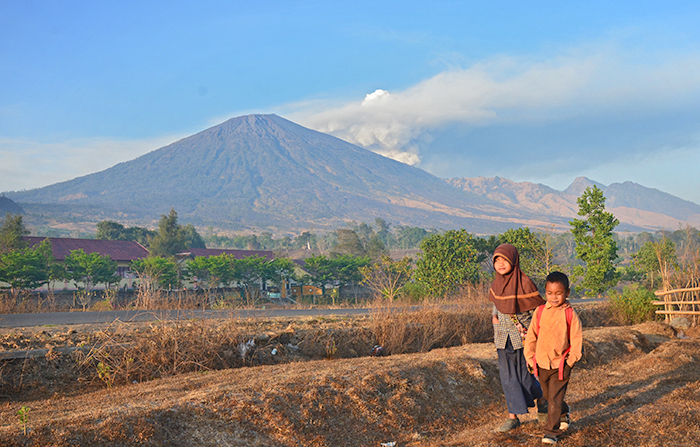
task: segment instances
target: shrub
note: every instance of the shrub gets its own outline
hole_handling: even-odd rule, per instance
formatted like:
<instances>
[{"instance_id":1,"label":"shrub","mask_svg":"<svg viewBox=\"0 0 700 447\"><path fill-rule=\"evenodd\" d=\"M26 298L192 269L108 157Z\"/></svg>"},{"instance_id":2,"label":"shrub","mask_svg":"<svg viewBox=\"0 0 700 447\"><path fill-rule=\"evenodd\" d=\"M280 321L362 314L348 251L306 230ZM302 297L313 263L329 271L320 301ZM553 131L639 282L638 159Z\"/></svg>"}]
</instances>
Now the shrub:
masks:
<instances>
[{"instance_id":1,"label":"shrub","mask_svg":"<svg viewBox=\"0 0 700 447\"><path fill-rule=\"evenodd\" d=\"M411 282L406 283L406 284L401 291L400 295L402 299L407 302L416 303L420 302L428 296L428 292L426 288L422 285L416 282Z\"/></svg>"},{"instance_id":2,"label":"shrub","mask_svg":"<svg viewBox=\"0 0 700 447\"><path fill-rule=\"evenodd\" d=\"M622 293L613 291L610 295L611 310L613 317L621 324L636 324L655 319L655 306L651 303L655 298L654 293L638 285L635 284L624 287Z\"/></svg>"}]
</instances>

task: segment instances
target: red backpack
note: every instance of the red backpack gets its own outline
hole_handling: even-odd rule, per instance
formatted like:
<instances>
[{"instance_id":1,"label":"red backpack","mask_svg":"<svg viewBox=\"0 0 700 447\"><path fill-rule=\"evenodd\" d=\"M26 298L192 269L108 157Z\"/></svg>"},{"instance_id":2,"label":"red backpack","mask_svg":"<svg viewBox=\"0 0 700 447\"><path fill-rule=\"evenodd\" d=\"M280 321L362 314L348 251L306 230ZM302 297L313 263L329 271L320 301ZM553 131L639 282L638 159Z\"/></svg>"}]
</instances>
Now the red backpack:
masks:
<instances>
[{"instance_id":1,"label":"red backpack","mask_svg":"<svg viewBox=\"0 0 700 447\"><path fill-rule=\"evenodd\" d=\"M565 311L567 326L567 341L569 342L569 346L566 351L562 354L562 358L558 369L559 373L559 380L563 380L564 367L567 356L571 349L570 338L570 328L573 317L573 309L569 306ZM534 327L536 336L539 336L540 322L541 313L546 305L542 304L535 310L534 321L535 327ZM533 357L533 361L535 364L534 372L536 377L538 375L538 370L537 366L536 357Z\"/></svg>"}]
</instances>

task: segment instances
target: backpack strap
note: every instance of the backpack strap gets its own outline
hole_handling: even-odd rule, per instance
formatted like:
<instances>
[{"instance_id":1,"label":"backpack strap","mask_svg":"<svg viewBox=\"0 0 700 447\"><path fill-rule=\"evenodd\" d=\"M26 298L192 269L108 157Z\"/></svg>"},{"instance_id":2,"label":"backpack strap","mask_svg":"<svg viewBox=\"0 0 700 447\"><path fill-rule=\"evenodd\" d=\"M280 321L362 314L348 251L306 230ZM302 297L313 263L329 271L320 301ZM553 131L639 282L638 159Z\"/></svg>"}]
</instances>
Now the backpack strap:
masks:
<instances>
[{"instance_id":1,"label":"backpack strap","mask_svg":"<svg viewBox=\"0 0 700 447\"><path fill-rule=\"evenodd\" d=\"M534 327L533 329L536 336L539 336L540 322L541 315L546 305L542 304L535 309L534 316ZM535 377L538 377L538 368L535 354L533 355L534 373Z\"/></svg>"},{"instance_id":2,"label":"backpack strap","mask_svg":"<svg viewBox=\"0 0 700 447\"><path fill-rule=\"evenodd\" d=\"M558 371L559 380L563 380L564 369L567 357L571 349L570 338L570 330L571 324L573 317L573 309L569 306L565 311L567 326L567 342L569 343L569 347L563 352Z\"/></svg>"}]
</instances>

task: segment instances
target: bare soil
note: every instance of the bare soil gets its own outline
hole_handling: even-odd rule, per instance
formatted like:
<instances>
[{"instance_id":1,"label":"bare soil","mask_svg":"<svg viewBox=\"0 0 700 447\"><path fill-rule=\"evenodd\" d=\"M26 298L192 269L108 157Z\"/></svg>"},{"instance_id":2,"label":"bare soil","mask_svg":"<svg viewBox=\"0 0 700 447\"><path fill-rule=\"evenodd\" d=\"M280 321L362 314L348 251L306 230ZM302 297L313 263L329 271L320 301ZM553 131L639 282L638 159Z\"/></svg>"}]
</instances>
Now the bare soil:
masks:
<instances>
[{"instance_id":1,"label":"bare soil","mask_svg":"<svg viewBox=\"0 0 700 447\"><path fill-rule=\"evenodd\" d=\"M244 322L243 332L259 341L256 357L240 357L242 364L226 369L181 374L109 387L105 382L74 367L76 353L109 337L110 342L133 343L153 332L153 324L134 324L124 331L106 327L49 327L2 331L0 345L4 352L45 348L51 352L37 359L3 360L0 372L0 446L181 446L377 446L395 441L397 446L481 446L540 445L542 430L532 414L522 418L523 426L507 434L495 434L493 430L503 422L506 412L492 343L474 343L420 353L367 357L374 341L367 329L368 319ZM561 446L700 446L700 331L694 327L682 334L659 322L633 326L585 328L585 357L574 370L566 401L572 406L572 425L560 442ZM23 407L29 408L26 424L22 424L17 413ZM234 345L231 356L238 358Z\"/></svg>"}]
</instances>

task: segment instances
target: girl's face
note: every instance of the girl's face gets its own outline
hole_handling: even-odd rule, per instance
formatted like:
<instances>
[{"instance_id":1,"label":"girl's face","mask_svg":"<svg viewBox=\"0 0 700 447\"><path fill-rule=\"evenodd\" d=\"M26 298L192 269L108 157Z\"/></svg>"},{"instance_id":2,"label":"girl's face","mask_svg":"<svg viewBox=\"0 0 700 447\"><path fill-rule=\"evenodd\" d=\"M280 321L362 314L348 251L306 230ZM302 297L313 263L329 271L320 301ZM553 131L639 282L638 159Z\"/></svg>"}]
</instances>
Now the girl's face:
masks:
<instances>
[{"instance_id":1,"label":"girl's face","mask_svg":"<svg viewBox=\"0 0 700 447\"><path fill-rule=\"evenodd\" d=\"M509 261L505 258L501 256L497 256L494 261L494 270L501 275L505 275L511 272L512 266Z\"/></svg>"}]
</instances>

